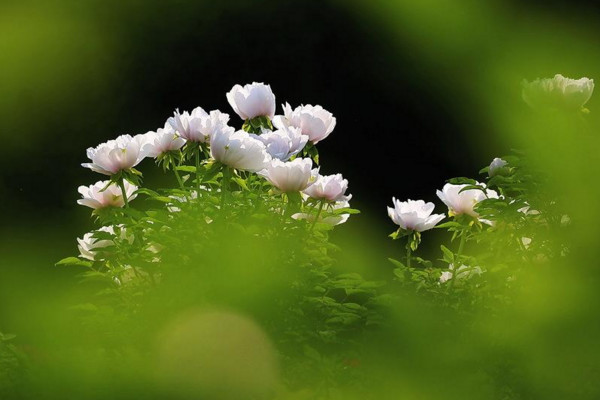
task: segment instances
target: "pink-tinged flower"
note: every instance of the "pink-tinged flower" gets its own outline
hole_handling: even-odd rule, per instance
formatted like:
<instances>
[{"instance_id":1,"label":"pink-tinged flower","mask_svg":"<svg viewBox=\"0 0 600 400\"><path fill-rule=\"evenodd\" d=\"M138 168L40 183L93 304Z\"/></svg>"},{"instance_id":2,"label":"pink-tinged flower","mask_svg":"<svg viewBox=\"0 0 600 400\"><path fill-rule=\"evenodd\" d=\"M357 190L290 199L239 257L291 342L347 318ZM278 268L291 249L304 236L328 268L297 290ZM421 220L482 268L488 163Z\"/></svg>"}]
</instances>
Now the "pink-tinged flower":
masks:
<instances>
[{"instance_id":1,"label":"pink-tinged flower","mask_svg":"<svg viewBox=\"0 0 600 400\"><path fill-rule=\"evenodd\" d=\"M344 195L348 187L348 181L340 174L326 176L318 175L314 183L306 189L303 192L312 198L328 202L348 201L351 199L351 195Z\"/></svg>"},{"instance_id":2,"label":"pink-tinged flower","mask_svg":"<svg viewBox=\"0 0 600 400\"><path fill-rule=\"evenodd\" d=\"M274 115L276 106L275 103L275 97L270 86L263 83L254 82L251 84L247 84L243 86L235 85L226 95L228 101L235 113L239 115L241 119L246 120L261 116L266 116L272 119Z\"/></svg>"},{"instance_id":3,"label":"pink-tinged flower","mask_svg":"<svg viewBox=\"0 0 600 400\"><path fill-rule=\"evenodd\" d=\"M168 123L162 128L158 128L157 131L151 131L145 134L145 142L142 148L142 153L147 157L156 158L170 151L178 150L185 144L185 140L180 137Z\"/></svg>"},{"instance_id":4,"label":"pink-tinged flower","mask_svg":"<svg viewBox=\"0 0 600 400\"><path fill-rule=\"evenodd\" d=\"M113 175L121 171L132 168L138 164L144 157L141 150L145 139L144 135L137 135L133 137L129 135L121 135L114 140L110 140L97 146L96 148L87 148L87 157L93 162L89 163L83 163L82 166L105 175Z\"/></svg>"},{"instance_id":5,"label":"pink-tinged flower","mask_svg":"<svg viewBox=\"0 0 600 400\"><path fill-rule=\"evenodd\" d=\"M124 207L124 201L121 188L115 183L108 185L110 181L99 181L94 184L89 186L80 186L77 191L82 195L81 199L77 200L77 203L94 209L99 209L107 207ZM138 188L127 181L124 181L125 190L128 201L133 200L136 196L134 193Z\"/></svg>"},{"instance_id":6,"label":"pink-tinged flower","mask_svg":"<svg viewBox=\"0 0 600 400\"><path fill-rule=\"evenodd\" d=\"M99 249L105 248L114 245L114 240L102 239L98 239L94 237L95 231L84 234L83 238L77 238L78 246L80 253L80 257L94 261L96 258L96 254ZM131 235L127 234L126 230L120 225L119 226L120 233L118 239L125 240L131 244L135 238ZM114 226L103 226L96 231L109 233L117 239L117 234Z\"/></svg>"},{"instance_id":7,"label":"pink-tinged flower","mask_svg":"<svg viewBox=\"0 0 600 400\"><path fill-rule=\"evenodd\" d=\"M263 171L259 171L259 174L269 181L270 183L281 191L286 193L302 191L312 184L314 178L312 174L312 160L307 158L298 158L292 161L284 162L274 158Z\"/></svg>"},{"instance_id":8,"label":"pink-tinged flower","mask_svg":"<svg viewBox=\"0 0 600 400\"><path fill-rule=\"evenodd\" d=\"M210 147L212 156L215 160L235 169L257 172L265 168L271 160L271 156L267 153L265 145L260 141L252 137L246 132L241 130L237 131L230 127L225 127L216 131L211 138Z\"/></svg>"},{"instance_id":9,"label":"pink-tinged flower","mask_svg":"<svg viewBox=\"0 0 600 400\"><path fill-rule=\"evenodd\" d=\"M422 232L431 229L444 218L444 214L430 214L433 212L435 205L430 202L426 203L422 200L415 201L410 199L405 202L402 202L393 198L394 208L388 207L388 214L392 221L403 229L413 231Z\"/></svg>"},{"instance_id":10,"label":"pink-tinged flower","mask_svg":"<svg viewBox=\"0 0 600 400\"><path fill-rule=\"evenodd\" d=\"M182 113L176 110L173 117L170 117L167 122L182 138L190 142L209 143L214 131L226 126L229 120L229 115L216 110L211 111L208 113L199 106L193 110L191 114L186 111Z\"/></svg>"},{"instance_id":11,"label":"pink-tinged flower","mask_svg":"<svg viewBox=\"0 0 600 400\"><path fill-rule=\"evenodd\" d=\"M308 141L308 136L301 134L300 128L290 127L284 127L275 131L264 131L262 134L258 135L251 134L251 136L259 140L265 144L267 151L272 157L283 161L287 161L293 156L299 153L305 146Z\"/></svg>"},{"instance_id":12,"label":"pink-tinged flower","mask_svg":"<svg viewBox=\"0 0 600 400\"><path fill-rule=\"evenodd\" d=\"M482 187L486 191L475 189L471 189L460 192L464 188L469 185L457 185L446 183L443 188L442 191L438 190L437 195L449 209L449 215L453 216L456 215L466 214L479 219L479 215L474 210L474 206L481 201L487 198L498 198L498 194L493 190L485 188L485 184L477 183L477 185Z\"/></svg>"},{"instance_id":13,"label":"pink-tinged flower","mask_svg":"<svg viewBox=\"0 0 600 400\"><path fill-rule=\"evenodd\" d=\"M329 112L320 106L304 105L297 107L293 110L287 102L283 107L284 112L284 116L278 116L274 118L273 123L279 129L290 126L295 127L300 129L302 134L307 135L312 143L315 144L324 139L332 132L336 124L336 118Z\"/></svg>"},{"instance_id":14,"label":"pink-tinged flower","mask_svg":"<svg viewBox=\"0 0 600 400\"><path fill-rule=\"evenodd\" d=\"M318 222L334 226L342 224L346 222L349 218L351 214L332 214L331 211L335 211L341 209L350 207L349 201L342 201L331 204L329 208L323 210L319 216ZM305 220L311 223L314 222L316 215L308 213L294 213L291 217L296 220Z\"/></svg>"}]
</instances>

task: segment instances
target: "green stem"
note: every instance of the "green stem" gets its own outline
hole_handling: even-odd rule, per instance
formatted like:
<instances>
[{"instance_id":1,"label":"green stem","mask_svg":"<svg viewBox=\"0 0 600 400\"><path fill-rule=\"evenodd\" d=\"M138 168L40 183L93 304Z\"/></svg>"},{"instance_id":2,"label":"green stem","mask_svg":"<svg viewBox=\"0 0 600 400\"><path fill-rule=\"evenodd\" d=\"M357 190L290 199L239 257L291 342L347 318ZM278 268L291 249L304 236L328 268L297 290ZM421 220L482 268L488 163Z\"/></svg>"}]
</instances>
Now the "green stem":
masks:
<instances>
[{"instance_id":1,"label":"green stem","mask_svg":"<svg viewBox=\"0 0 600 400\"><path fill-rule=\"evenodd\" d=\"M312 232L319 218L321 213L324 206L324 202L320 200L320 204L318 209L317 214L311 226L310 231L311 232Z\"/></svg>"},{"instance_id":2,"label":"green stem","mask_svg":"<svg viewBox=\"0 0 600 400\"><path fill-rule=\"evenodd\" d=\"M406 254L406 264L407 268L411 268L411 257L412 251L411 249L410 238L409 241L407 244L406 249L407 249Z\"/></svg>"},{"instance_id":3,"label":"green stem","mask_svg":"<svg viewBox=\"0 0 600 400\"><path fill-rule=\"evenodd\" d=\"M195 156L196 172L196 176L197 188L198 194L200 191L200 147L197 148Z\"/></svg>"},{"instance_id":4,"label":"green stem","mask_svg":"<svg viewBox=\"0 0 600 400\"><path fill-rule=\"evenodd\" d=\"M461 235L461 239L459 245L458 252L457 250L456 258L459 259L462 254L466 240L466 233L463 231Z\"/></svg>"},{"instance_id":5,"label":"green stem","mask_svg":"<svg viewBox=\"0 0 600 400\"><path fill-rule=\"evenodd\" d=\"M179 173L176 166L175 168L174 166L173 170L177 180L179 184L181 189L183 190L184 188L184 184Z\"/></svg>"},{"instance_id":6,"label":"green stem","mask_svg":"<svg viewBox=\"0 0 600 400\"><path fill-rule=\"evenodd\" d=\"M124 200L124 204L125 208L129 208L129 204L124 183L124 179L122 176L119 180L119 187L121 188L123 200Z\"/></svg>"},{"instance_id":7,"label":"green stem","mask_svg":"<svg viewBox=\"0 0 600 400\"><path fill-rule=\"evenodd\" d=\"M454 268L452 272L452 278L450 281L450 287L453 287L455 281L458 277L458 270L462 264L461 263L460 258L462 254L466 240L466 232L463 230L461 233L461 238L458 249L455 259ZM459 265L456 264L461 264Z\"/></svg>"},{"instance_id":8,"label":"green stem","mask_svg":"<svg viewBox=\"0 0 600 400\"><path fill-rule=\"evenodd\" d=\"M229 171L229 167L225 166L224 165L223 172L223 177L221 183L221 211L223 211L228 190L227 189L229 182L230 176Z\"/></svg>"}]
</instances>

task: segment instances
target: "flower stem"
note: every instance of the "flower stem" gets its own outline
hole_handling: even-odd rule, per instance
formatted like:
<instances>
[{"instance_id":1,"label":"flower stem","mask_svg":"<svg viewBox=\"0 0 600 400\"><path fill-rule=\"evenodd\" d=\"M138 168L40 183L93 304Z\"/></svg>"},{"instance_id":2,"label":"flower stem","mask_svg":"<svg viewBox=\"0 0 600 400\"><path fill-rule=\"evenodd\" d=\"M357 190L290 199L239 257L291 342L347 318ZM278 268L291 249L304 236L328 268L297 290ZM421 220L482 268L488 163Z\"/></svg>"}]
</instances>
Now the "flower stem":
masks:
<instances>
[{"instance_id":1,"label":"flower stem","mask_svg":"<svg viewBox=\"0 0 600 400\"><path fill-rule=\"evenodd\" d=\"M197 188L198 194L200 191L200 147L197 148L195 156L196 172L196 176Z\"/></svg>"},{"instance_id":2,"label":"flower stem","mask_svg":"<svg viewBox=\"0 0 600 400\"><path fill-rule=\"evenodd\" d=\"M321 213L324 206L324 202L322 201L320 201L319 207L317 213L317 214L311 226L310 231L311 232L312 232L319 218Z\"/></svg>"},{"instance_id":3,"label":"flower stem","mask_svg":"<svg viewBox=\"0 0 600 400\"><path fill-rule=\"evenodd\" d=\"M406 264L407 268L411 268L411 256L412 252L410 242L410 238L408 244L407 242L406 251Z\"/></svg>"},{"instance_id":4,"label":"flower stem","mask_svg":"<svg viewBox=\"0 0 600 400\"><path fill-rule=\"evenodd\" d=\"M177 169L176 169L177 167L176 166L173 170L177 180L179 184L181 189L183 190L184 189L184 185L180 175Z\"/></svg>"},{"instance_id":5,"label":"flower stem","mask_svg":"<svg viewBox=\"0 0 600 400\"><path fill-rule=\"evenodd\" d=\"M466 240L466 232L463 230L461 233L461 238L455 259L455 263L454 268L452 272L452 277L450 281L450 287L453 287L455 281L458 277L458 270L462 264L461 263L460 258L462 254Z\"/></svg>"},{"instance_id":6,"label":"flower stem","mask_svg":"<svg viewBox=\"0 0 600 400\"><path fill-rule=\"evenodd\" d=\"M224 165L223 172L223 177L221 183L221 211L223 211L225 203L226 197L228 191L228 187L230 178L230 174L229 167L225 166Z\"/></svg>"},{"instance_id":7,"label":"flower stem","mask_svg":"<svg viewBox=\"0 0 600 400\"><path fill-rule=\"evenodd\" d=\"M129 208L129 204L128 200L124 183L124 179L122 176L119 180L119 187L121 188L123 200L124 200L124 204L125 208Z\"/></svg>"}]
</instances>

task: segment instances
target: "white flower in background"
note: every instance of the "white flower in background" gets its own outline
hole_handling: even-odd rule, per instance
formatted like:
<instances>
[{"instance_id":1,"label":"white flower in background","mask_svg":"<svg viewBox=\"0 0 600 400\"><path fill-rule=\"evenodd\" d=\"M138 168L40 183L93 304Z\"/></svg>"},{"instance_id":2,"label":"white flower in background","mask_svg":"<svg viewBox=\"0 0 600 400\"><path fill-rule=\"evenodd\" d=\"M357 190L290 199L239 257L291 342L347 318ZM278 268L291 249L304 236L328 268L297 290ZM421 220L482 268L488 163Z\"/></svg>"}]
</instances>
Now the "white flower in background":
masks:
<instances>
[{"instance_id":1,"label":"white flower in background","mask_svg":"<svg viewBox=\"0 0 600 400\"><path fill-rule=\"evenodd\" d=\"M437 190L436 194L444 203L448 207L450 215L457 215L466 214L476 218L480 217L474 210L474 206L479 202L488 198L498 198L498 194L493 190L485 188L485 185L480 183L475 183L480 186L481 186L486 190L485 194L482 190L474 189L467 190L460 192L463 188L470 185L458 185L446 183L441 191Z\"/></svg>"},{"instance_id":2,"label":"white flower in background","mask_svg":"<svg viewBox=\"0 0 600 400\"><path fill-rule=\"evenodd\" d=\"M394 208L388 207L388 214L392 221L403 229L420 232L431 229L444 218L444 214L431 214L435 207L434 203L428 202L426 203L422 200L415 201L410 199L405 202L402 202L393 198Z\"/></svg>"},{"instance_id":3,"label":"white flower in background","mask_svg":"<svg viewBox=\"0 0 600 400\"><path fill-rule=\"evenodd\" d=\"M300 129L302 134L307 135L312 143L315 144L324 139L332 132L336 124L336 118L329 112L320 106L304 105L297 107L293 110L287 102L283 107L284 112L284 116L278 116L273 120L273 124L279 129L290 126L295 127Z\"/></svg>"},{"instance_id":4,"label":"white flower in background","mask_svg":"<svg viewBox=\"0 0 600 400\"><path fill-rule=\"evenodd\" d=\"M144 144L145 139L144 135L137 135L133 137L129 135L121 135L114 140L110 140L97 146L96 148L87 148L87 157L93 162L89 163L83 163L82 166L105 175L113 175L121 171L132 168L138 164L144 157L143 153L141 149Z\"/></svg>"},{"instance_id":5,"label":"white flower in background","mask_svg":"<svg viewBox=\"0 0 600 400\"><path fill-rule=\"evenodd\" d=\"M191 191L188 196L182 196L170 195L169 198L173 199L174 203L167 203L167 208L169 212L180 212L181 208L177 206L177 204L181 205L182 203L186 203L190 200L196 200L198 197L198 191ZM203 190L207 190L206 186L202 185L201 184L200 189Z\"/></svg>"},{"instance_id":6,"label":"white flower in background","mask_svg":"<svg viewBox=\"0 0 600 400\"><path fill-rule=\"evenodd\" d=\"M484 271L478 266L472 268L465 265L461 265L458 269L456 278L460 280L467 279L476 276L481 275ZM454 265L449 263L449 271L443 271L439 279L439 283L444 283L452 279L454 274Z\"/></svg>"},{"instance_id":7,"label":"white flower in background","mask_svg":"<svg viewBox=\"0 0 600 400\"><path fill-rule=\"evenodd\" d=\"M329 207L323 211L319 217L319 221L318 222L334 226L342 224L346 222L349 218L351 214L341 214L335 215L327 212L351 207L348 201L341 201L331 204ZM316 215L307 213L294 213L291 217L296 220L306 220L311 223L314 222Z\"/></svg>"},{"instance_id":8,"label":"white flower in background","mask_svg":"<svg viewBox=\"0 0 600 400\"><path fill-rule=\"evenodd\" d=\"M185 140L180 137L170 125L167 122L163 128L158 128L157 131L151 131L145 134L145 142L142 148L143 155L147 157L156 158L170 151L178 150L185 144Z\"/></svg>"},{"instance_id":9,"label":"white flower in background","mask_svg":"<svg viewBox=\"0 0 600 400\"><path fill-rule=\"evenodd\" d=\"M94 237L95 231L84 234L83 238L77 238L78 246L80 253L80 257L94 261L97 250L103 248L114 245L114 241L106 239L98 239ZM121 226L120 231L120 240L127 240L130 244L133 243L134 238L132 235L128 235L126 231ZM98 229L97 231L109 233L115 237L116 233L114 226L105 226Z\"/></svg>"},{"instance_id":10,"label":"white flower in background","mask_svg":"<svg viewBox=\"0 0 600 400\"><path fill-rule=\"evenodd\" d=\"M317 174L316 181L303 192L314 199L330 202L347 201L351 199L351 195L345 195L348 185L348 181L339 174L324 176Z\"/></svg>"},{"instance_id":11,"label":"white flower in background","mask_svg":"<svg viewBox=\"0 0 600 400\"><path fill-rule=\"evenodd\" d=\"M525 102L534 109L555 108L580 109L585 105L592 95L594 87L594 81L585 77L576 80L564 77L560 73L551 78L537 79L532 82L522 81L522 96Z\"/></svg>"},{"instance_id":12,"label":"white flower in background","mask_svg":"<svg viewBox=\"0 0 600 400\"><path fill-rule=\"evenodd\" d=\"M254 172L264 169L271 160L271 156L267 153L265 145L259 140L252 137L246 132L241 130L237 131L230 127L224 127L214 132L210 144L212 157L216 160L232 168Z\"/></svg>"},{"instance_id":13,"label":"white flower in background","mask_svg":"<svg viewBox=\"0 0 600 400\"><path fill-rule=\"evenodd\" d=\"M488 174L491 178L492 177L496 175L507 165L508 165L508 162L500 158L494 158L490 165L489 166L488 170Z\"/></svg>"},{"instance_id":14,"label":"white flower in background","mask_svg":"<svg viewBox=\"0 0 600 400\"><path fill-rule=\"evenodd\" d=\"M271 89L270 85L266 85L262 83L253 82L252 84L247 84L243 86L235 85L226 95L228 101L235 112L239 115L241 119L246 120L261 116L268 116L271 120L274 116L276 106L275 101L275 97Z\"/></svg>"},{"instance_id":15,"label":"white flower in background","mask_svg":"<svg viewBox=\"0 0 600 400\"><path fill-rule=\"evenodd\" d=\"M265 131L260 135L251 134L251 136L261 141L265 144L268 153L274 158L284 161L299 153L305 146L309 139L308 136L302 134L299 128L291 127L284 127L275 131Z\"/></svg>"},{"instance_id":16,"label":"white flower in background","mask_svg":"<svg viewBox=\"0 0 600 400\"><path fill-rule=\"evenodd\" d=\"M82 199L77 200L77 203L94 209L99 209L107 207L124 207L124 201L121 188L117 185L113 183L107 187L110 181L99 181L94 184L89 186L80 186L77 191L82 195ZM127 181L124 181L125 190L128 201L133 200L136 196L134 193L138 188Z\"/></svg>"},{"instance_id":17,"label":"white flower in background","mask_svg":"<svg viewBox=\"0 0 600 400\"><path fill-rule=\"evenodd\" d=\"M541 213L537 210L535 210L531 209L531 206L527 203L526 202L526 206L523 207L517 210L517 211L526 215L538 215ZM511 203L512 205L512 200Z\"/></svg>"},{"instance_id":18,"label":"white flower in background","mask_svg":"<svg viewBox=\"0 0 600 400\"><path fill-rule=\"evenodd\" d=\"M226 126L229 120L229 115L213 109L209 114L200 107L196 107L191 114L186 111L180 114L179 110L174 111L174 116L169 118L167 122L182 138L190 142L195 142L206 143L210 142L210 138L214 131Z\"/></svg>"},{"instance_id":19,"label":"white flower in background","mask_svg":"<svg viewBox=\"0 0 600 400\"><path fill-rule=\"evenodd\" d=\"M308 158L297 158L293 161L283 162L277 159L273 159L264 170L257 173L267 179L270 183L281 191L286 193L303 191L313 183L314 178L312 171L312 160Z\"/></svg>"}]
</instances>

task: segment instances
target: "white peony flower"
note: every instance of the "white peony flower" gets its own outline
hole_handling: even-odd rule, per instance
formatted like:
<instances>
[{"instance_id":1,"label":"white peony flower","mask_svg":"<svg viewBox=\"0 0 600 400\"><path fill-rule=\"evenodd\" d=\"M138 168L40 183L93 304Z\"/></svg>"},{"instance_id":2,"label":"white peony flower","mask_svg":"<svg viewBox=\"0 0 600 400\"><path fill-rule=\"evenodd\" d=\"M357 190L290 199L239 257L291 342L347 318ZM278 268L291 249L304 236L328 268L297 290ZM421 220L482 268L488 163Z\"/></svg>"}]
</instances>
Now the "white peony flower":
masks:
<instances>
[{"instance_id":1,"label":"white peony flower","mask_svg":"<svg viewBox=\"0 0 600 400\"><path fill-rule=\"evenodd\" d=\"M489 164L488 173L489 177L492 177L496 175L507 165L508 165L508 162L500 158L494 158L490 165Z\"/></svg>"},{"instance_id":2,"label":"white peony flower","mask_svg":"<svg viewBox=\"0 0 600 400\"><path fill-rule=\"evenodd\" d=\"M287 102L283 107L284 112L284 116L278 116L274 118L273 123L278 129L285 127L292 126L300 129L303 134L308 136L310 141L315 144L324 139L332 132L336 124L336 118L329 112L320 106L304 105L297 107L293 110Z\"/></svg>"},{"instance_id":3,"label":"white peony flower","mask_svg":"<svg viewBox=\"0 0 600 400\"><path fill-rule=\"evenodd\" d=\"M94 184L89 186L80 186L77 191L82 195L82 199L77 200L77 203L94 209L99 209L107 207L124 207L124 201L121 188L117 185L113 183L108 186L109 181L99 181ZM138 188L127 181L124 181L125 192L128 200L133 200L136 196L134 193Z\"/></svg>"},{"instance_id":4,"label":"white peony flower","mask_svg":"<svg viewBox=\"0 0 600 400\"><path fill-rule=\"evenodd\" d=\"M591 97L594 87L594 81L585 77L576 80L565 77L558 73L554 78L537 79L532 82L522 81L522 96L525 102L534 109L554 109L558 108L575 109L579 109L583 107Z\"/></svg>"},{"instance_id":5,"label":"white peony flower","mask_svg":"<svg viewBox=\"0 0 600 400\"><path fill-rule=\"evenodd\" d=\"M334 226L342 224L346 222L349 218L351 214L341 214L337 215L327 214L327 210L319 216L319 222ZM291 217L297 220L306 220L311 223L314 222L316 215L312 214L304 213L294 213ZM330 207L331 211L333 211L344 208L349 208L350 206L349 201L342 201L331 204Z\"/></svg>"},{"instance_id":6,"label":"white peony flower","mask_svg":"<svg viewBox=\"0 0 600 400\"><path fill-rule=\"evenodd\" d=\"M348 186L348 181L339 174L324 176L317 174L316 181L303 192L312 198L329 202L347 201L351 199L351 195L346 196L345 193Z\"/></svg>"},{"instance_id":7,"label":"white peony flower","mask_svg":"<svg viewBox=\"0 0 600 400\"><path fill-rule=\"evenodd\" d=\"M308 136L302 134L299 128L291 127L284 127L275 131L265 131L260 135L251 134L251 136L261 141L265 144L268 153L274 158L284 161L299 153L305 146L309 139Z\"/></svg>"},{"instance_id":8,"label":"white peony flower","mask_svg":"<svg viewBox=\"0 0 600 400\"><path fill-rule=\"evenodd\" d=\"M494 190L486 189L486 193L477 189L471 189L460 192L464 187L469 185L457 185L446 183L443 188L442 191L438 190L437 195L449 209L449 215L457 215L466 214L476 218L480 217L474 210L474 206L479 202L487 198L498 198L498 194ZM476 184L485 188L485 184L478 183Z\"/></svg>"},{"instance_id":9,"label":"white peony flower","mask_svg":"<svg viewBox=\"0 0 600 400\"><path fill-rule=\"evenodd\" d=\"M426 203L422 200L415 201L410 199L405 202L402 202L393 198L394 208L388 207L388 214L395 224L399 225L402 229L420 232L431 229L444 218L443 214L431 214L434 209L435 205L430 202Z\"/></svg>"},{"instance_id":10,"label":"white peony flower","mask_svg":"<svg viewBox=\"0 0 600 400\"><path fill-rule=\"evenodd\" d=\"M478 266L472 268L465 265L461 265L458 269L456 278L460 280L469 278L473 277L477 275L481 275L484 271ZM454 264L449 264L449 271L443 271L439 279L439 283L444 283L452 279L454 274Z\"/></svg>"},{"instance_id":11,"label":"white peony flower","mask_svg":"<svg viewBox=\"0 0 600 400\"><path fill-rule=\"evenodd\" d=\"M87 148L87 157L93 162L89 163L83 163L81 166L106 175L112 175L124 170L132 168L138 164L144 157L143 153L141 149L144 144L145 139L144 135L137 135L133 137L129 135L121 135L114 140L110 140L97 146L96 148Z\"/></svg>"},{"instance_id":12,"label":"white peony flower","mask_svg":"<svg viewBox=\"0 0 600 400\"><path fill-rule=\"evenodd\" d=\"M252 84L247 84L243 86L235 85L226 95L228 102L236 113L244 120L246 120L261 116L266 116L272 119L274 116L276 106L275 103L275 97L269 85L262 83L253 82Z\"/></svg>"},{"instance_id":13,"label":"white peony flower","mask_svg":"<svg viewBox=\"0 0 600 400\"><path fill-rule=\"evenodd\" d=\"M264 170L257 173L267 179L270 183L281 191L286 193L303 191L313 183L314 179L312 172L312 160L308 158L298 158L292 161L284 162L277 159L273 159Z\"/></svg>"},{"instance_id":14,"label":"white peony flower","mask_svg":"<svg viewBox=\"0 0 600 400\"><path fill-rule=\"evenodd\" d=\"M246 132L241 130L237 131L230 127L224 127L215 131L210 141L211 154L214 159L232 168L254 172L264 169L271 160L271 156L267 153L265 145L259 140L252 137Z\"/></svg>"},{"instance_id":15,"label":"white peony flower","mask_svg":"<svg viewBox=\"0 0 600 400\"><path fill-rule=\"evenodd\" d=\"M226 126L229 120L229 115L213 109L209 114L200 107L196 107L191 114L186 111L182 113L176 110L173 117L170 117L167 122L182 138L190 142L208 143L214 131L222 127Z\"/></svg>"},{"instance_id":16,"label":"white peony flower","mask_svg":"<svg viewBox=\"0 0 600 400\"><path fill-rule=\"evenodd\" d=\"M87 233L81 238L77 238L78 246L80 253L80 257L93 261L95 260L96 250L99 249L114 245L114 241L106 239L98 239L94 237L95 231ZM125 229L121 228L120 231L120 237L122 240L126 240L130 243L133 243L134 237L126 233ZM114 236L116 233L114 226L105 226L98 229L97 231L106 232Z\"/></svg>"},{"instance_id":17,"label":"white peony flower","mask_svg":"<svg viewBox=\"0 0 600 400\"><path fill-rule=\"evenodd\" d=\"M170 151L178 150L185 144L185 140L180 137L170 125L167 122L163 128L158 128L157 131L151 131L145 134L145 142L142 148L142 152L145 157L157 158L157 157Z\"/></svg>"}]
</instances>

